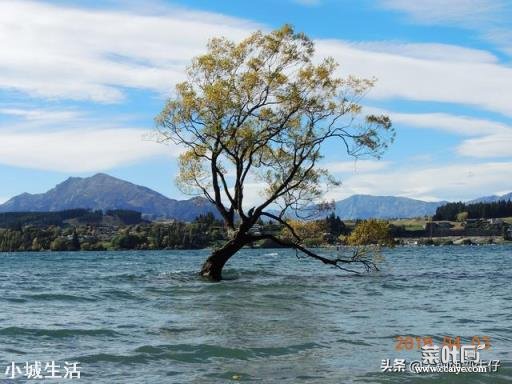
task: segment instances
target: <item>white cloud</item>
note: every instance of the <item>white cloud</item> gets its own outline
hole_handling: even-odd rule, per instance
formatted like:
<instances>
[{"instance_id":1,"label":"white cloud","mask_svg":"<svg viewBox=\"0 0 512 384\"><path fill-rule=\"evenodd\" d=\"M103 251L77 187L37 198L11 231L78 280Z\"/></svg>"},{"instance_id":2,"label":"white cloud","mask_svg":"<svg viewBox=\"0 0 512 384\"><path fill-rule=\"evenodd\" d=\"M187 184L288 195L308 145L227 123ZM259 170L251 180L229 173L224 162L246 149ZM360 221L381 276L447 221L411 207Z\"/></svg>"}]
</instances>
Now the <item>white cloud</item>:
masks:
<instances>
[{"instance_id":1,"label":"white cloud","mask_svg":"<svg viewBox=\"0 0 512 384\"><path fill-rule=\"evenodd\" d=\"M42 124L54 123L58 123L76 119L83 115L79 112L71 109L63 110L39 109L41 108L30 109L23 107L11 107L7 108L0 108L0 115L11 116L9 117L20 118L26 121L35 122Z\"/></svg>"},{"instance_id":2,"label":"white cloud","mask_svg":"<svg viewBox=\"0 0 512 384\"><path fill-rule=\"evenodd\" d=\"M131 87L167 93L175 82L183 78L183 70L191 58L203 51L208 38L221 35L238 40L259 27L256 23L215 14L166 7L158 14L145 14L137 11L76 8L31 2L0 2L0 89L10 89L45 98L86 99L102 102L120 101L124 96L124 87ZM379 81L368 97L379 99L401 99L465 104L512 116L512 67L501 64L494 55L486 51L444 44L416 44L393 42L354 43L337 40L317 40L318 56L332 56L340 63L343 74L353 74L366 77L376 76ZM14 106L2 106L0 113L18 121L16 125L0 127L0 162L9 165L74 172L98 171L157 155L173 153L163 145L142 140L143 130L116 127L125 125L94 124L94 131L87 127L87 117L77 110L28 110ZM334 172L357 172L345 179L341 193L401 194L412 197L451 198L467 194L471 197L511 189L505 182L510 179L510 163L465 164L415 170L403 169L391 172L388 162L348 161L328 164ZM395 123L442 130L470 137L457 148L457 154L481 158L511 155L510 126L495 121L438 113L418 114L389 112ZM430 22L446 22L449 18L466 17L455 9L468 2L455 1L443 3L442 12L430 14ZM427 22L428 11L413 9L415 4L423 2L395 1L395 6L408 7ZM256 199L259 184L247 185L247 193ZM490 34L505 41L508 34L496 28ZM483 8L482 14L490 14L491 9ZM43 129L30 131L36 124ZM58 131L50 125L59 123Z\"/></svg>"},{"instance_id":3,"label":"white cloud","mask_svg":"<svg viewBox=\"0 0 512 384\"><path fill-rule=\"evenodd\" d=\"M161 92L169 92L174 84L184 77L184 69L192 57L204 51L207 39L213 36L225 36L236 41L260 26L248 21L208 13L165 7L158 15L126 10L116 10L73 8L42 3L13 1L0 3L0 44L4 52L0 58L0 88L17 90L40 97L72 99L88 99L101 102L113 102L124 98L124 86ZM512 68L499 64L493 55L485 51L443 44L365 43L352 43L335 40L317 40L318 56L334 56L341 65L343 74L354 74L366 77L376 76L380 81L368 97L383 99L395 98L422 101L433 101L466 104L512 116L512 108L509 102L512 97Z\"/></svg>"},{"instance_id":4,"label":"white cloud","mask_svg":"<svg viewBox=\"0 0 512 384\"><path fill-rule=\"evenodd\" d=\"M395 125L409 127L416 127L443 131L463 136L477 136L470 139L465 139L456 149L456 153L465 157L484 158L512 157L512 126L491 120L472 118L468 116L461 116L442 113L399 113L376 108L366 107L364 112L378 114L383 113L389 115Z\"/></svg>"},{"instance_id":5,"label":"white cloud","mask_svg":"<svg viewBox=\"0 0 512 384\"><path fill-rule=\"evenodd\" d=\"M484 32L484 38L492 42L498 46L504 52L510 56L512 56L512 30L508 27L494 27ZM509 19L512 18L512 10L509 13Z\"/></svg>"},{"instance_id":6,"label":"white cloud","mask_svg":"<svg viewBox=\"0 0 512 384\"><path fill-rule=\"evenodd\" d=\"M512 55L512 50L510 26L510 20L512 17L512 3L507 0L423 0L419 1L401 0L380 0L380 5L385 8L402 12L407 16L407 19L417 23L431 25L446 25L452 27L460 27L476 31L482 39L486 40L495 45L507 54Z\"/></svg>"},{"instance_id":7,"label":"white cloud","mask_svg":"<svg viewBox=\"0 0 512 384\"><path fill-rule=\"evenodd\" d=\"M338 200L354 194L392 195L429 200L451 200L470 199L495 193L499 191L512 191L512 162L487 162L478 164L468 163L454 164L442 166L422 167L415 168L406 166L397 168L387 172L369 173L361 174L346 178L340 188L330 191L326 197Z\"/></svg>"},{"instance_id":8,"label":"white cloud","mask_svg":"<svg viewBox=\"0 0 512 384\"><path fill-rule=\"evenodd\" d=\"M135 12L71 8L34 2L11 1L0 3L0 43L3 52L0 61L0 88L22 91L37 96L76 99L87 99L103 102L119 101L123 96L122 87L144 88L164 92L169 90L173 84L183 77L183 69L191 57L203 51L209 37L222 36L238 39L257 27L254 23L218 15L172 8L158 15L147 15Z\"/></svg>"},{"instance_id":9,"label":"white cloud","mask_svg":"<svg viewBox=\"0 0 512 384\"><path fill-rule=\"evenodd\" d=\"M483 119L479 119L466 116L460 116L441 113L408 114L406 113L390 113L394 122L418 127L431 128L466 136L471 136L485 134L493 134L501 132L512 132L512 127L508 125L499 122Z\"/></svg>"},{"instance_id":10,"label":"white cloud","mask_svg":"<svg viewBox=\"0 0 512 384\"><path fill-rule=\"evenodd\" d=\"M507 160L502 162L486 162L480 163L468 162L454 163L447 165L437 165L429 166L421 165L417 162L406 162L402 164L395 163L385 168L370 170L354 174L349 172L342 177L342 186L329 189L324 198L328 200L340 200L355 194L363 194L387 196L400 196L429 201L435 201L446 200L451 201L468 200L487 195L508 193L512 191L512 162ZM251 180L244 188L245 207L248 208L263 202L261 195L263 184Z\"/></svg>"},{"instance_id":11,"label":"white cloud","mask_svg":"<svg viewBox=\"0 0 512 384\"><path fill-rule=\"evenodd\" d=\"M401 54L394 54L368 49L362 49L359 45L335 40L322 40L317 42L317 51L321 57L332 56L340 63L343 73L352 74L363 77L376 77L378 81L376 87L369 93L368 98L386 99L395 98L420 101L433 101L464 104L497 112L512 116L512 107L509 102L512 97L512 68L494 63L487 60L470 62L453 59L448 59L437 60L413 57Z\"/></svg>"},{"instance_id":12,"label":"white cloud","mask_svg":"<svg viewBox=\"0 0 512 384\"><path fill-rule=\"evenodd\" d=\"M382 42L354 42L350 44L355 48L361 49L366 51L391 54L413 58L451 62L466 62L495 63L498 61L495 55L489 52L478 49L474 49L455 45L435 43L409 43L388 41Z\"/></svg>"},{"instance_id":13,"label":"white cloud","mask_svg":"<svg viewBox=\"0 0 512 384\"><path fill-rule=\"evenodd\" d=\"M444 113L401 113L378 108L369 107L365 107L363 112L373 114L387 114L392 120L393 124L409 126L421 128L433 129L456 134L463 136L474 136L490 134L508 133L512 133L512 126L499 122L491 120L475 118L470 116L456 115Z\"/></svg>"},{"instance_id":14,"label":"white cloud","mask_svg":"<svg viewBox=\"0 0 512 384\"><path fill-rule=\"evenodd\" d=\"M419 1L401 0L381 0L380 2L383 7L390 9L405 12L408 17L412 18L416 21L429 24L450 23L457 23L463 25L469 26L494 20L498 14L502 11L505 6L504 2L500 0L423 0Z\"/></svg>"},{"instance_id":15,"label":"white cloud","mask_svg":"<svg viewBox=\"0 0 512 384\"><path fill-rule=\"evenodd\" d=\"M456 147L456 153L463 156L477 158L487 158L512 157L512 126L494 121L440 113L420 114L412 114L396 113L390 112L389 114L395 124L405 124L411 126L440 130L465 136L479 136L470 139L466 139Z\"/></svg>"},{"instance_id":16,"label":"white cloud","mask_svg":"<svg viewBox=\"0 0 512 384\"><path fill-rule=\"evenodd\" d=\"M0 164L37 169L67 172L90 172L110 169L117 166L124 165L157 155L174 156L178 154L177 148L167 146L143 139L147 132L139 129L122 129L107 129L97 130L71 129L49 132L0 132Z\"/></svg>"},{"instance_id":17,"label":"white cloud","mask_svg":"<svg viewBox=\"0 0 512 384\"><path fill-rule=\"evenodd\" d=\"M505 157L512 157L512 131L504 134L495 134L473 139L465 140L462 144L457 147L457 152L462 155L471 157L482 158Z\"/></svg>"}]
</instances>

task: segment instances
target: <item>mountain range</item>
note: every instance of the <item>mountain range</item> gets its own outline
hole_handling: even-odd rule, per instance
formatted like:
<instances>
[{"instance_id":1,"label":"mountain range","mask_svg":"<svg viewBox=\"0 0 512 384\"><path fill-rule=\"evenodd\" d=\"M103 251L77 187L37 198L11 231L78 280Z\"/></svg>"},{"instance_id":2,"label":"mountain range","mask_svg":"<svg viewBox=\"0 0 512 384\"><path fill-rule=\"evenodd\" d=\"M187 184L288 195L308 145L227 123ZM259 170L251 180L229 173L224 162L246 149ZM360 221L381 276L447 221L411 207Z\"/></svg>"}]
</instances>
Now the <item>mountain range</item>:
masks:
<instances>
[{"instance_id":1,"label":"mountain range","mask_svg":"<svg viewBox=\"0 0 512 384\"><path fill-rule=\"evenodd\" d=\"M173 219L185 221L191 221L199 215L211 212L218 217L217 209L205 199L200 197L183 200L171 199L153 190L102 173L85 178L71 177L45 193L37 194L24 193L12 198L0 206L0 212L39 212L58 211L76 208L89 208L94 210L127 209L141 212L146 219ZM447 201L429 202L402 197L388 196L354 195L343 200L336 201L335 214L344 219L389 218L404 218L429 216L434 214L437 207L446 203ZM502 196L489 196L476 199L469 202L488 202L512 199L512 192Z\"/></svg>"},{"instance_id":2,"label":"mountain range","mask_svg":"<svg viewBox=\"0 0 512 384\"><path fill-rule=\"evenodd\" d=\"M198 197L185 200L179 200L171 199L153 190L105 174L101 173L85 178L71 177L45 193L37 194L24 193L12 198L0 206L0 212L47 211L58 211L76 208L89 208L94 210L127 209L141 212L146 219L161 219L172 218L185 221L191 221L199 215L208 212L217 213L216 209L206 199Z\"/></svg>"},{"instance_id":3,"label":"mountain range","mask_svg":"<svg viewBox=\"0 0 512 384\"><path fill-rule=\"evenodd\" d=\"M445 204L447 201L429 202L403 197L387 196L358 195L354 195L342 200L335 202L335 211L336 215L344 219L393 218L404 218L430 216L434 214L438 206Z\"/></svg>"},{"instance_id":4,"label":"mountain range","mask_svg":"<svg viewBox=\"0 0 512 384\"><path fill-rule=\"evenodd\" d=\"M469 203L484 203L495 202L503 200L508 201L508 200L512 200L512 192L506 194L499 196L501 195L495 195L487 196L475 199L468 202Z\"/></svg>"}]
</instances>

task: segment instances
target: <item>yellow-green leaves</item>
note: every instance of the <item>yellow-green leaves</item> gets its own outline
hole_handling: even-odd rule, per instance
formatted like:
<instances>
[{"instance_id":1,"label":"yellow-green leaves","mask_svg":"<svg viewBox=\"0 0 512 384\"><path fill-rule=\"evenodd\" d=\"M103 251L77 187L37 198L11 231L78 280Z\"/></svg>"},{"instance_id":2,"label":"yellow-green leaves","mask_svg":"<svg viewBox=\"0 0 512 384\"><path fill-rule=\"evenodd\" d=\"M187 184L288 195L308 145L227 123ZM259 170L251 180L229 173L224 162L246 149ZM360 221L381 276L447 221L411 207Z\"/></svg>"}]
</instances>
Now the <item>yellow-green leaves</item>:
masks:
<instances>
[{"instance_id":1,"label":"yellow-green leaves","mask_svg":"<svg viewBox=\"0 0 512 384\"><path fill-rule=\"evenodd\" d=\"M385 116L361 116L360 98L375 84L375 79L361 79L353 76L341 77L335 59L313 60L314 44L305 34L295 32L291 25L285 26L269 33L256 32L238 43L222 38L212 38L207 47L207 52L195 58L188 69L186 80L176 86L176 90L157 119L157 125L164 140L172 140L188 149L180 158L179 186L204 193L213 187L215 195L212 199L218 204L222 191L227 195L232 194L230 201L233 209L241 211L244 185L251 180L260 180L266 187L267 204L281 200L287 205L310 204L322 195L322 185L335 182L326 170L318 168L323 143L329 140L338 141L341 147L353 155L367 154L379 156L394 136L389 118ZM235 171L231 177L225 176L222 161L227 169Z\"/></svg>"},{"instance_id":2,"label":"yellow-green leaves","mask_svg":"<svg viewBox=\"0 0 512 384\"><path fill-rule=\"evenodd\" d=\"M373 219L363 221L357 224L354 230L346 240L349 245L377 245L393 247L394 245L394 240L391 234L389 222L381 221Z\"/></svg>"},{"instance_id":3,"label":"yellow-green leaves","mask_svg":"<svg viewBox=\"0 0 512 384\"><path fill-rule=\"evenodd\" d=\"M206 148L197 145L197 148L188 150L180 155L178 159L179 165L179 172L176 179L178 187L185 193L202 192L202 188L208 188L210 181L210 175L205 166L205 162Z\"/></svg>"}]
</instances>

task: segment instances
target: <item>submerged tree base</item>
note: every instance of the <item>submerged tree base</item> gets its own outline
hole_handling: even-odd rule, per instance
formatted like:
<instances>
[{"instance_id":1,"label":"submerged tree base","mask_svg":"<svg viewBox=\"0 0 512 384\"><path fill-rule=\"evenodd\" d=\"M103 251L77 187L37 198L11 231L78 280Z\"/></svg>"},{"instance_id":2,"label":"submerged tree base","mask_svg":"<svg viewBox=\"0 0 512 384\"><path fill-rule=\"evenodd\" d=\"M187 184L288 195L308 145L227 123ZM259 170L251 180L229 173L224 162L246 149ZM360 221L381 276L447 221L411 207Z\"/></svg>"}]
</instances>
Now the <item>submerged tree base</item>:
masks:
<instances>
[{"instance_id":1,"label":"submerged tree base","mask_svg":"<svg viewBox=\"0 0 512 384\"><path fill-rule=\"evenodd\" d=\"M245 245L249 242L246 241L248 240L241 237L235 237L235 238L226 243L222 248L215 250L212 254L204 263L200 271L200 275L205 278L212 281L222 281L222 270L227 261Z\"/></svg>"},{"instance_id":2,"label":"submerged tree base","mask_svg":"<svg viewBox=\"0 0 512 384\"><path fill-rule=\"evenodd\" d=\"M356 247L350 258L330 258L319 255L304 247L297 242L287 241L271 235L251 235L247 234L243 235L239 234L221 248L214 251L210 257L204 262L200 272L201 276L211 281L218 282L222 280L222 271L224 266L230 258L246 245L248 245L260 240L270 240L282 246L292 248L300 252L306 256L318 260L327 265L332 266L344 271L359 274L359 271L345 267L344 265L357 264L362 265L367 272L379 270L373 259L368 257L371 254L376 254L380 253L365 247Z\"/></svg>"},{"instance_id":3,"label":"submerged tree base","mask_svg":"<svg viewBox=\"0 0 512 384\"><path fill-rule=\"evenodd\" d=\"M200 275L205 278L212 281L221 281L222 277L222 267L218 264L208 258L203 265L200 272Z\"/></svg>"}]
</instances>

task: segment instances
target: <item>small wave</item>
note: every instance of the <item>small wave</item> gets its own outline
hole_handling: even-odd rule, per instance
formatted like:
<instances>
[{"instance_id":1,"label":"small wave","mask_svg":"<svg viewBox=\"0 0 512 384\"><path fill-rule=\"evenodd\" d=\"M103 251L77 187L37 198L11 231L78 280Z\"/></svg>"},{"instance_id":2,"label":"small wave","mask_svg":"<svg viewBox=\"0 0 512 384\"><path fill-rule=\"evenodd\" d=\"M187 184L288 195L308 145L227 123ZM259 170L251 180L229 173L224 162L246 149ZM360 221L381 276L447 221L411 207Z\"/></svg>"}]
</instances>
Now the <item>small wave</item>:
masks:
<instances>
[{"instance_id":1,"label":"small wave","mask_svg":"<svg viewBox=\"0 0 512 384\"><path fill-rule=\"evenodd\" d=\"M20 355L24 355L28 353L20 350L19 350L11 348L6 348L2 350L4 351L4 352L17 354Z\"/></svg>"},{"instance_id":2,"label":"small wave","mask_svg":"<svg viewBox=\"0 0 512 384\"><path fill-rule=\"evenodd\" d=\"M304 343L306 344L295 345L284 347L234 348L219 346L202 344L198 345L180 344L176 345L162 345L154 346L150 345L138 347L135 351L138 355L142 355L144 360L167 359L184 362L193 363L204 363L204 361L216 358L223 358L241 360L248 360L252 358L262 358L274 356L279 356L298 353L305 350L324 347L319 344L313 343ZM136 359L136 356L126 356L123 358Z\"/></svg>"},{"instance_id":3,"label":"small wave","mask_svg":"<svg viewBox=\"0 0 512 384\"><path fill-rule=\"evenodd\" d=\"M161 272L155 276L160 279L170 280L176 282L188 282L192 281L197 280L199 275L197 271L183 270L173 270L175 271Z\"/></svg>"},{"instance_id":4,"label":"small wave","mask_svg":"<svg viewBox=\"0 0 512 384\"><path fill-rule=\"evenodd\" d=\"M356 345L361 346L371 346L371 344L361 341L356 340L344 339L337 339L336 342L344 344Z\"/></svg>"},{"instance_id":5,"label":"small wave","mask_svg":"<svg viewBox=\"0 0 512 384\"><path fill-rule=\"evenodd\" d=\"M37 294L23 295L26 299L38 301L38 300L45 301L88 301L97 301L97 299L90 297L72 295L68 294L54 293L40 293L42 294Z\"/></svg>"},{"instance_id":6,"label":"small wave","mask_svg":"<svg viewBox=\"0 0 512 384\"><path fill-rule=\"evenodd\" d=\"M8 327L0 329L0 335L7 336L32 336L36 337L41 336L45 336L55 338L61 338L79 336L115 336L120 334L112 330L104 329L44 329L34 328L12 327Z\"/></svg>"},{"instance_id":7,"label":"small wave","mask_svg":"<svg viewBox=\"0 0 512 384\"><path fill-rule=\"evenodd\" d=\"M11 298L7 297L3 297L2 300L13 303L23 303L27 302L27 300L22 298L14 298L16 297Z\"/></svg>"},{"instance_id":8,"label":"small wave","mask_svg":"<svg viewBox=\"0 0 512 384\"><path fill-rule=\"evenodd\" d=\"M405 289L404 288L404 286L402 285L390 282L385 282L382 284L382 288L386 289L399 290Z\"/></svg>"},{"instance_id":9,"label":"small wave","mask_svg":"<svg viewBox=\"0 0 512 384\"><path fill-rule=\"evenodd\" d=\"M145 363L151 360L142 355L117 355L105 353L95 354L82 356L74 358L73 361L79 361L82 363L94 364L95 363L108 362L121 363L124 365L128 365L138 363Z\"/></svg>"},{"instance_id":10,"label":"small wave","mask_svg":"<svg viewBox=\"0 0 512 384\"><path fill-rule=\"evenodd\" d=\"M492 335L492 339L497 340L504 341L508 341L512 340L512 334L509 328L505 328L493 327L491 328L486 328L482 329L482 331L488 333L486 334Z\"/></svg>"},{"instance_id":11,"label":"small wave","mask_svg":"<svg viewBox=\"0 0 512 384\"><path fill-rule=\"evenodd\" d=\"M324 348L324 346L320 344L316 343L305 343L303 344L293 345L285 347L280 347L258 348L251 348L250 350L255 353L259 357L263 357L278 356L298 353L306 350L318 348Z\"/></svg>"},{"instance_id":12,"label":"small wave","mask_svg":"<svg viewBox=\"0 0 512 384\"><path fill-rule=\"evenodd\" d=\"M126 273L121 273L123 274L107 275L103 277L103 278L107 280L129 280L129 281L141 278L143 276L142 274Z\"/></svg>"},{"instance_id":13,"label":"small wave","mask_svg":"<svg viewBox=\"0 0 512 384\"><path fill-rule=\"evenodd\" d=\"M179 345L141 346L134 351L152 359L167 359L191 363L200 363L211 358L226 358L242 360L246 360L253 356L253 355L250 351L242 349L222 347L209 345L191 345L183 344Z\"/></svg>"},{"instance_id":14,"label":"small wave","mask_svg":"<svg viewBox=\"0 0 512 384\"><path fill-rule=\"evenodd\" d=\"M454 322L461 324L476 323L480 323L483 321L479 320L463 318L459 318L461 319L458 319Z\"/></svg>"},{"instance_id":15,"label":"small wave","mask_svg":"<svg viewBox=\"0 0 512 384\"><path fill-rule=\"evenodd\" d=\"M102 297L110 299L115 299L134 300L142 300L142 298L133 293L126 290L114 289L109 289L111 290L106 290L102 291L99 293Z\"/></svg>"},{"instance_id":16,"label":"small wave","mask_svg":"<svg viewBox=\"0 0 512 384\"><path fill-rule=\"evenodd\" d=\"M197 330L197 328L185 327L175 327L171 328L165 327L163 327L159 329L159 333L164 334L178 334L188 332L192 332Z\"/></svg>"}]
</instances>

